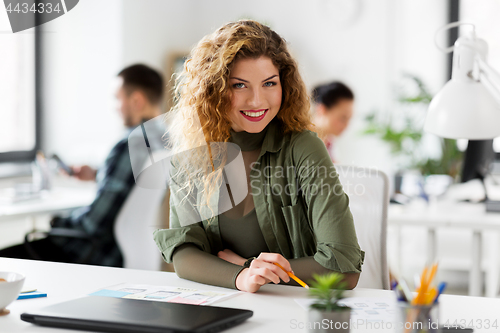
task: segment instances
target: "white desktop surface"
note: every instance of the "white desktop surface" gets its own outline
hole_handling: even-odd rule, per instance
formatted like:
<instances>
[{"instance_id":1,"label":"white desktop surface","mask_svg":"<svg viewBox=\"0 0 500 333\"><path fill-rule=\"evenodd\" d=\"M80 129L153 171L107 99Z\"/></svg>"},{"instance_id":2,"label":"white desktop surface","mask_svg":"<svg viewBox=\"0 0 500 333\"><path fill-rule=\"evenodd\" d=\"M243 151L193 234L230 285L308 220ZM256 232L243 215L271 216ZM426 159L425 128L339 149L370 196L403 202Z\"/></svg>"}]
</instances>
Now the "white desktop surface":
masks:
<instances>
[{"instance_id":1,"label":"white desktop surface","mask_svg":"<svg viewBox=\"0 0 500 333\"><path fill-rule=\"evenodd\" d=\"M0 332L77 332L69 330L39 327L19 320L21 313L83 296L108 286L124 282L130 283L187 287L216 291L221 288L201 284L178 278L175 273L148 271L81 265L0 258L0 270L20 272L26 275L25 287L34 287L49 294L47 298L20 300L14 301L8 308L12 313L0 318ZM291 324L292 320L299 322L307 322L307 313L293 299L307 297L307 291L299 287L276 285L266 285L257 293L241 293L229 299L215 303L214 306L241 308L253 310L255 315L244 323L224 332L306 332L307 330L292 329ZM500 299L447 295L441 297L440 313L441 323L447 319L454 320L479 321L496 320L500 326ZM347 292L346 296L362 297L394 298L393 292L381 290L361 289ZM487 329L475 328L474 332L494 332L496 329ZM351 330L351 332L367 332L362 330Z\"/></svg>"}]
</instances>

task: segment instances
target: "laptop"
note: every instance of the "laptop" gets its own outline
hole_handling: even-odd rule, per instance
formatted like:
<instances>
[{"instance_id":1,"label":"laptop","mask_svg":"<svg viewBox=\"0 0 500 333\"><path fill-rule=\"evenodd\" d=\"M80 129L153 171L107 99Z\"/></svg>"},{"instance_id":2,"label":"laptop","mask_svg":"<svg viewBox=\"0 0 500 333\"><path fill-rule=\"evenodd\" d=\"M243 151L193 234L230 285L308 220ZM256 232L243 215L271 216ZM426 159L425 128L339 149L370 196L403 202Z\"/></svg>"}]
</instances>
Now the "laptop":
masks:
<instances>
[{"instance_id":1,"label":"laptop","mask_svg":"<svg viewBox=\"0 0 500 333\"><path fill-rule=\"evenodd\" d=\"M209 333L221 331L239 324L252 316L254 312L247 310L219 307L172 303L94 296L85 297L57 304L35 311L21 314L21 319L37 325L71 329L105 332L142 332L147 333L164 332L193 332L200 333L205 332Z\"/></svg>"}]
</instances>

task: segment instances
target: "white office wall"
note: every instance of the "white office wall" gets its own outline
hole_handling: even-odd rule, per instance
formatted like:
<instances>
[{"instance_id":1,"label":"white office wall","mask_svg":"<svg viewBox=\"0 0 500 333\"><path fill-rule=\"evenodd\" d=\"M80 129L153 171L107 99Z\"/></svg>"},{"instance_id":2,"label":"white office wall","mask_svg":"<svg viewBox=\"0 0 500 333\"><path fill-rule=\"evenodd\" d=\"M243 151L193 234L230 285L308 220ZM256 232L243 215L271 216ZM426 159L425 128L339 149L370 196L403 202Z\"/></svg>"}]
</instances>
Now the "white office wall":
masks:
<instances>
[{"instance_id":1,"label":"white office wall","mask_svg":"<svg viewBox=\"0 0 500 333\"><path fill-rule=\"evenodd\" d=\"M480 2L469 0L461 0L460 5L460 21L474 24L475 26L476 36L485 40L488 44L489 49L487 58L489 65L493 67L496 71L500 73L500 20L497 19L500 17L500 1L494 0L483 0ZM500 137L494 138L493 147L497 153L500 153ZM471 26L463 26L461 29L461 34L471 30Z\"/></svg>"},{"instance_id":2,"label":"white office wall","mask_svg":"<svg viewBox=\"0 0 500 333\"><path fill-rule=\"evenodd\" d=\"M433 45L434 33L446 20L446 0L382 0L372 1L314 0L310 1L288 0L237 2L226 0L196 1L134 0L110 1L86 0L66 15L43 26L45 33L45 102L44 147L49 152L57 152L71 163L100 164L122 131L119 117L113 107L113 97L110 82L122 67L139 61L165 71L168 54L189 51L201 38L226 22L248 17L265 22L288 40L292 53L296 56L308 88L320 83L339 78L352 87L356 95L356 114L348 130L338 142L338 158L340 162L380 168L391 175L395 168L387 147L376 138L360 135L365 126L364 115L374 110L381 112L396 112L394 87L400 79L402 71L417 74L428 83L432 91L437 91L445 80L445 57Z\"/></svg>"},{"instance_id":3,"label":"white office wall","mask_svg":"<svg viewBox=\"0 0 500 333\"><path fill-rule=\"evenodd\" d=\"M497 19L500 17L500 2L496 0L483 0L479 2L471 0L461 0L460 5L460 20L464 22L475 24L476 33L477 37L484 39L488 43L489 49L488 60L490 65L498 71L500 72L500 20ZM471 31L470 27L464 26L465 31Z\"/></svg>"},{"instance_id":4,"label":"white office wall","mask_svg":"<svg viewBox=\"0 0 500 333\"><path fill-rule=\"evenodd\" d=\"M371 1L315 0L309 1L293 0L238 2L227 0L195 1L125 0L123 4L124 30L124 63L145 62L164 70L168 54L187 51L202 37L229 21L245 18L252 18L268 24L289 42L292 53L296 56L309 89L315 85L335 79L340 79L352 87L356 95L356 114L350 127L338 143L338 158L339 162L380 168L390 174L396 170L388 148L377 139L360 135L365 126L364 115L373 110L384 112L396 112L394 87L404 71L418 75L430 86L432 91L437 91L445 82L445 57L433 45L435 31L446 22L446 0L383 0Z\"/></svg>"},{"instance_id":5,"label":"white office wall","mask_svg":"<svg viewBox=\"0 0 500 333\"><path fill-rule=\"evenodd\" d=\"M56 153L70 164L100 165L123 131L120 118L114 107L114 98L111 83L122 66L123 51L122 34L122 2L118 0L87 0L80 1L75 8L63 16L42 26L44 47L43 60L44 79L42 83L43 95L43 148L48 153Z\"/></svg>"},{"instance_id":6,"label":"white office wall","mask_svg":"<svg viewBox=\"0 0 500 333\"><path fill-rule=\"evenodd\" d=\"M124 44L123 48L124 64L129 65L139 62L145 63L161 70L165 69L166 55L177 51L184 52L189 51L204 34L203 24L200 24L200 6L207 1L187 0L180 1L170 0L165 1L159 0L143 0L139 1L129 0L123 0L123 24Z\"/></svg>"}]
</instances>

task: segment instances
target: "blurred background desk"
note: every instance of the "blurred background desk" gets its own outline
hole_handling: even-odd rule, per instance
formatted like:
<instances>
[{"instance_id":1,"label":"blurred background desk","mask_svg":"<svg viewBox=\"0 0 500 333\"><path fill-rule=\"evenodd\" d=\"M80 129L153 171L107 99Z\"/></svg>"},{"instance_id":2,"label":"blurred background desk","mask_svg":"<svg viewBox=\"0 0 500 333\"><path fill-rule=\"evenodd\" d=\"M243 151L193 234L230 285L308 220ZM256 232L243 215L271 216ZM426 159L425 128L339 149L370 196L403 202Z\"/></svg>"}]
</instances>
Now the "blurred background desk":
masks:
<instances>
[{"instance_id":1,"label":"blurred background desk","mask_svg":"<svg viewBox=\"0 0 500 333\"><path fill-rule=\"evenodd\" d=\"M13 203L0 203L0 236L0 248L18 243L23 241L25 233L34 229L44 230L49 228L48 222L53 215L58 214L67 214L77 208L89 205L94 200L96 192L95 183L80 182L66 177L54 178L53 186L51 190L41 194L41 197ZM20 179L3 179L0 183L0 188L7 188L20 181Z\"/></svg>"},{"instance_id":2,"label":"blurred background desk","mask_svg":"<svg viewBox=\"0 0 500 333\"><path fill-rule=\"evenodd\" d=\"M398 236L397 248L398 259L397 264L400 272L402 264L401 251L402 247L401 228L408 226L419 226L427 229L427 261L432 262L438 258L436 233L438 228L458 228L472 231L472 239L471 262L469 280L469 296L482 296L482 287L481 264L483 260L483 232L494 233L496 240L490 244L487 267L486 286L486 297L497 297L499 278L499 268L498 245L500 226L500 214L486 212L485 205L480 203L470 203L445 200L437 201L430 205L426 205L421 202L405 205L390 205L387 223L398 228Z\"/></svg>"},{"instance_id":3,"label":"blurred background desk","mask_svg":"<svg viewBox=\"0 0 500 333\"><path fill-rule=\"evenodd\" d=\"M31 217L43 214L62 214L67 213L74 209L88 205L92 202L95 196L95 190L91 188L56 187L51 190L41 195L40 198L36 198L24 201L17 202L9 204L0 204L0 221L16 218Z\"/></svg>"}]
</instances>

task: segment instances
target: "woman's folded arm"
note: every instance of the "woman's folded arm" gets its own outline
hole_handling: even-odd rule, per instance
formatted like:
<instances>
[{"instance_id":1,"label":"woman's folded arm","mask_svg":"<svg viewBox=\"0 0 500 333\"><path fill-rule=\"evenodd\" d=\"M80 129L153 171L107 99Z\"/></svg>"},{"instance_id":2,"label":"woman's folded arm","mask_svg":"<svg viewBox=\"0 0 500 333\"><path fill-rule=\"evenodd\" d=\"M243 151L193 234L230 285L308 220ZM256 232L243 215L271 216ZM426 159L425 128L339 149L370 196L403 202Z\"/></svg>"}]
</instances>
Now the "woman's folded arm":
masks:
<instances>
[{"instance_id":1,"label":"woman's folded arm","mask_svg":"<svg viewBox=\"0 0 500 333\"><path fill-rule=\"evenodd\" d=\"M182 245L176 249L173 255L173 261L176 273L179 277L197 282L229 288L236 289L235 281L238 274L243 270L243 266L239 266L219 258L216 256L200 250L197 246L188 243Z\"/></svg>"}]
</instances>

